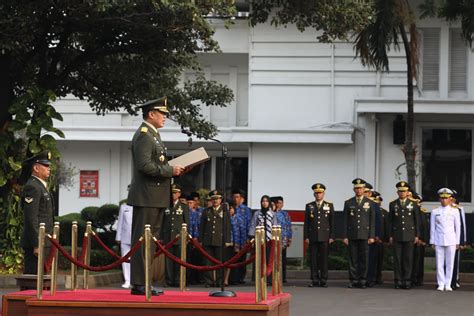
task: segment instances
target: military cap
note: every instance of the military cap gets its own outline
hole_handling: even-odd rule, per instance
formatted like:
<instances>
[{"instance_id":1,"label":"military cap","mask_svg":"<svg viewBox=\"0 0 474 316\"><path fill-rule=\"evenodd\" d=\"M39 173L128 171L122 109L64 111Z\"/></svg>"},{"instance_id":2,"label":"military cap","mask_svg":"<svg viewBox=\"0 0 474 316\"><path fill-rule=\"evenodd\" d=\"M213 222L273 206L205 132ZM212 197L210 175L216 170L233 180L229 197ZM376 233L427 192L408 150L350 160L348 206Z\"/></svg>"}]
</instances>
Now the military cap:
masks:
<instances>
[{"instance_id":1,"label":"military cap","mask_svg":"<svg viewBox=\"0 0 474 316\"><path fill-rule=\"evenodd\" d=\"M217 190L214 190L210 191L208 196L209 196L210 199L218 199L222 198L222 194L218 191Z\"/></svg>"},{"instance_id":2,"label":"military cap","mask_svg":"<svg viewBox=\"0 0 474 316\"><path fill-rule=\"evenodd\" d=\"M370 183L366 182L365 185L365 191L368 191L373 190L373 187Z\"/></svg>"},{"instance_id":3,"label":"military cap","mask_svg":"<svg viewBox=\"0 0 474 316\"><path fill-rule=\"evenodd\" d=\"M414 191L412 191L412 198L420 202L423 200L422 196L416 192Z\"/></svg>"},{"instance_id":4,"label":"military cap","mask_svg":"<svg viewBox=\"0 0 474 316\"><path fill-rule=\"evenodd\" d=\"M354 188L361 188L365 187L366 181L360 178L357 178L353 180L352 183L354 186Z\"/></svg>"},{"instance_id":5,"label":"military cap","mask_svg":"<svg viewBox=\"0 0 474 316\"><path fill-rule=\"evenodd\" d=\"M375 200L380 203L381 201L382 203L383 199L381 195L378 191L373 191L372 195Z\"/></svg>"},{"instance_id":6,"label":"military cap","mask_svg":"<svg viewBox=\"0 0 474 316\"><path fill-rule=\"evenodd\" d=\"M189 198L192 199L196 198L200 198L200 196L198 192L192 192L189 194Z\"/></svg>"},{"instance_id":7,"label":"military cap","mask_svg":"<svg viewBox=\"0 0 474 316\"><path fill-rule=\"evenodd\" d=\"M400 191L409 191L410 189L410 188L409 184L405 181L401 181L396 184L396 187L399 192Z\"/></svg>"},{"instance_id":8,"label":"military cap","mask_svg":"<svg viewBox=\"0 0 474 316\"><path fill-rule=\"evenodd\" d=\"M171 189L173 193L181 192L182 189L180 185L178 184L173 184Z\"/></svg>"},{"instance_id":9,"label":"military cap","mask_svg":"<svg viewBox=\"0 0 474 316\"><path fill-rule=\"evenodd\" d=\"M453 195L453 191L448 188L442 188L438 190L437 194L438 194L440 198L448 198L452 196Z\"/></svg>"},{"instance_id":10,"label":"military cap","mask_svg":"<svg viewBox=\"0 0 474 316\"><path fill-rule=\"evenodd\" d=\"M46 150L41 152L36 155L29 158L22 162L24 166L30 165L31 167L34 163L38 163L47 166L51 165L51 152Z\"/></svg>"},{"instance_id":11,"label":"military cap","mask_svg":"<svg viewBox=\"0 0 474 316\"><path fill-rule=\"evenodd\" d=\"M147 113L153 110L157 110L165 114L169 113L167 106L167 97L163 97L161 98L148 101L143 104L136 106L137 109L142 109L143 113Z\"/></svg>"},{"instance_id":12,"label":"military cap","mask_svg":"<svg viewBox=\"0 0 474 316\"><path fill-rule=\"evenodd\" d=\"M316 183L311 186L313 187L311 187L314 192L317 193L325 192L326 188L324 184L320 183Z\"/></svg>"}]
</instances>

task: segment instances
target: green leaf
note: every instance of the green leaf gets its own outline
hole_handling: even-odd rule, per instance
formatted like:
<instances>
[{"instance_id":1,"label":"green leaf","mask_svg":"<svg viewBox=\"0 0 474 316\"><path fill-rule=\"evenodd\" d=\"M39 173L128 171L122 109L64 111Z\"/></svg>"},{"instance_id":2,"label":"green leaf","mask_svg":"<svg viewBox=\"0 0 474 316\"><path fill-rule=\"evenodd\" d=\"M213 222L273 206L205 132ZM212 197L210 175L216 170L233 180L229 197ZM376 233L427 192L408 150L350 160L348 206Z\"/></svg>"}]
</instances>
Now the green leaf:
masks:
<instances>
[{"instance_id":1,"label":"green leaf","mask_svg":"<svg viewBox=\"0 0 474 316\"><path fill-rule=\"evenodd\" d=\"M33 154L39 153L41 150L41 148L39 146L37 141L35 140L31 140L30 144L29 145L29 151Z\"/></svg>"},{"instance_id":2,"label":"green leaf","mask_svg":"<svg viewBox=\"0 0 474 316\"><path fill-rule=\"evenodd\" d=\"M22 167L21 163L16 162L13 157L10 156L8 159L8 162L11 168L15 171L17 171L21 169Z\"/></svg>"}]
</instances>

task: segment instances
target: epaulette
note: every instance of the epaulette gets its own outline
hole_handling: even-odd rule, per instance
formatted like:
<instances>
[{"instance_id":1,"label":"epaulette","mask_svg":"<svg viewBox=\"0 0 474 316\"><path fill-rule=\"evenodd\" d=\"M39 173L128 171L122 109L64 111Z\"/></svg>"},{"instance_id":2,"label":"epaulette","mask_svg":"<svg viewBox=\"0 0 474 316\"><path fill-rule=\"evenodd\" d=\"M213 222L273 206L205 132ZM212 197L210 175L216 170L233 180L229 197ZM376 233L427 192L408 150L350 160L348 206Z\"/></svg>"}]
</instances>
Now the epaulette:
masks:
<instances>
[{"instance_id":1,"label":"epaulette","mask_svg":"<svg viewBox=\"0 0 474 316\"><path fill-rule=\"evenodd\" d=\"M417 201L419 200L414 198L410 196L407 198L412 201Z\"/></svg>"},{"instance_id":2,"label":"epaulette","mask_svg":"<svg viewBox=\"0 0 474 316\"><path fill-rule=\"evenodd\" d=\"M329 204L333 204L333 202L324 200L324 202Z\"/></svg>"},{"instance_id":3,"label":"epaulette","mask_svg":"<svg viewBox=\"0 0 474 316\"><path fill-rule=\"evenodd\" d=\"M144 126L142 128L141 126L140 132L143 133L147 133L148 129L148 127Z\"/></svg>"},{"instance_id":4,"label":"epaulette","mask_svg":"<svg viewBox=\"0 0 474 316\"><path fill-rule=\"evenodd\" d=\"M458 209L460 209L460 206L457 204L453 204L455 205L451 205L451 207Z\"/></svg>"},{"instance_id":5,"label":"epaulette","mask_svg":"<svg viewBox=\"0 0 474 316\"><path fill-rule=\"evenodd\" d=\"M306 207L307 206L311 204L316 202L313 201L311 202L306 203Z\"/></svg>"}]
</instances>

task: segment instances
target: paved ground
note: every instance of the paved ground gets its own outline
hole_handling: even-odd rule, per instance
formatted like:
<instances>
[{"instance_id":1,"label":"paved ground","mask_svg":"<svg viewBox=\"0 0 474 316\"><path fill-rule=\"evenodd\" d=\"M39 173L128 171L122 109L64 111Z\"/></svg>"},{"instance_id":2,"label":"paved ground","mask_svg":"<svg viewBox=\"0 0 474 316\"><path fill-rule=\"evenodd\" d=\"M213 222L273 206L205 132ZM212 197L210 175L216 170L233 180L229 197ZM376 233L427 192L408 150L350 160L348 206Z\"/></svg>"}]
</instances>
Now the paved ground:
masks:
<instances>
[{"instance_id":1,"label":"paved ground","mask_svg":"<svg viewBox=\"0 0 474 316\"><path fill-rule=\"evenodd\" d=\"M341 281L329 282L329 288L307 288L307 281L301 280L294 280L285 285L284 291L292 294L292 300L290 304L290 315L297 316L304 315L323 315L327 316L338 315L375 315L379 316L400 315L427 315L474 316L474 285L467 285L454 292L436 292L434 284L428 284L423 287L410 290L394 290L391 284L386 284L380 287L365 289L346 289L347 282ZM253 291L253 287L249 285L228 288L237 291ZM16 289L0 289L0 294L16 291ZM191 287L191 290L209 291L210 290L200 287ZM119 284L107 288L121 288Z\"/></svg>"}]
</instances>

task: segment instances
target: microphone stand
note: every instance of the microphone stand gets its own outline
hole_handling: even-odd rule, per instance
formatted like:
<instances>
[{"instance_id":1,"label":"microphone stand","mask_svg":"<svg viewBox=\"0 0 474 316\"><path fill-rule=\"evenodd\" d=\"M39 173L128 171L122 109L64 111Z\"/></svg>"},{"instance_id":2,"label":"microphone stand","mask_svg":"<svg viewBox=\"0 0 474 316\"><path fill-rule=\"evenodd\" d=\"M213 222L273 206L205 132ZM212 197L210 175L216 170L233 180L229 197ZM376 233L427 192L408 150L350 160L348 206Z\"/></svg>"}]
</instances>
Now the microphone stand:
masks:
<instances>
[{"instance_id":1,"label":"microphone stand","mask_svg":"<svg viewBox=\"0 0 474 316\"><path fill-rule=\"evenodd\" d=\"M226 197L226 187L227 153L228 153L227 148L224 143L216 139L210 138L205 138L207 139L216 142L220 144L222 148L222 153L221 153L223 161L222 174L223 183L222 187L223 201ZM225 268L221 268L221 290L210 291L209 296L218 297L236 297L236 292L229 290L225 290L224 280L225 278ZM225 261L224 257L225 249L225 235L226 229L225 212L228 212L228 209L223 206L227 204L224 202L222 206L223 215L222 218L222 225L221 248L221 261L223 262Z\"/></svg>"}]
</instances>

